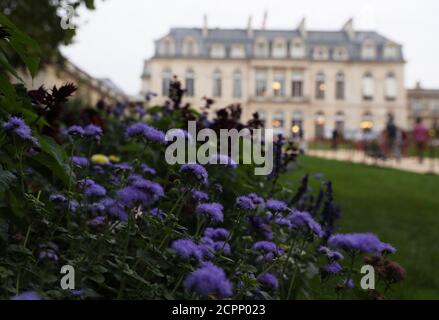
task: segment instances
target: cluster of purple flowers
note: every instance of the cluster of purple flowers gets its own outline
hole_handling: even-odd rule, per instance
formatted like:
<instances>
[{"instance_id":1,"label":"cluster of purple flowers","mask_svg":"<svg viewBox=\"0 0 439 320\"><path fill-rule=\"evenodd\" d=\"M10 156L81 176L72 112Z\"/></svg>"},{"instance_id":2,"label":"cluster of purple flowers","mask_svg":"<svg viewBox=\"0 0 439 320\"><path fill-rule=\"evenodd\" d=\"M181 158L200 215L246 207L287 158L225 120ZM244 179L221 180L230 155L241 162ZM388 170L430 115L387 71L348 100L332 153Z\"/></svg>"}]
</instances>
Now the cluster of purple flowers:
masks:
<instances>
[{"instance_id":1,"label":"cluster of purple flowers","mask_svg":"<svg viewBox=\"0 0 439 320\"><path fill-rule=\"evenodd\" d=\"M164 145L166 144L165 134L160 130L158 129L141 122L139 122L132 125L126 129L125 134L126 136L130 138L135 137L140 137L144 138L149 141L157 143Z\"/></svg>"},{"instance_id":2,"label":"cluster of purple flowers","mask_svg":"<svg viewBox=\"0 0 439 320\"><path fill-rule=\"evenodd\" d=\"M342 268L338 262L334 261L327 264L327 265L323 267L323 271L328 274L337 274L341 272L342 270Z\"/></svg>"},{"instance_id":3,"label":"cluster of purple flowers","mask_svg":"<svg viewBox=\"0 0 439 320\"><path fill-rule=\"evenodd\" d=\"M78 156L73 156L72 158L71 156L71 161L74 165L78 167L83 168L87 167L89 164L89 162L87 158Z\"/></svg>"},{"instance_id":4,"label":"cluster of purple flowers","mask_svg":"<svg viewBox=\"0 0 439 320\"><path fill-rule=\"evenodd\" d=\"M194 242L193 240L189 239L180 239L175 241L174 241L171 246L171 247L176 253L180 258L187 260L191 258L195 258L199 261L201 261L203 257L203 253L199 245Z\"/></svg>"},{"instance_id":5,"label":"cluster of purple flowers","mask_svg":"<svg viewBox=\"0 0 439 320\"><path fill-rule=\"evenodd\" d=\"M318 250L318 252L323 254L331 261L339 261L344 260L344 256L339 252L334 250L332 250L324 246L320 246Z\"/></svg>"},{"instance_id":6,"label":"cluster of purple flowers","mask_svg":"<svg viewBox=\"0 0 439 320\"><path fill-rule=\"evenodd\" d=\"M67 128L66 132L69 136L81 138L84 137L93 139L100 142L103 132L102 128L93 124L89 124L88 126L82 127L78 125L74 125Z\"/></svg>"},{"instance_id":7,"label":"cluster of purple flowers","mask_svg":"<svg viewBox=\"0 0 439 320\"><path fill-rule=\"evenodd\" d=\"M56 203L56 204L61 206L72 212L76 212L79 206L79 204L76 200L72 199L73 200L68 200L64 195L60 194L53 194L49 196L49 201Z\"/></svg>"},{"instance_id":8,"label":"cluster of purple flowers","mask_svg":"<svg viewBox=\"0 0 439 320\"><path fill-rule=\"evenodd\" d=\"M206 169L203 166L196 163L189 163L181 166L180 171L181 172L190 174L195 176L198 181L205 185L209 184L208 183L208 173Z\"/></svg>"},{"instance_id":9,"label":"cluster of purple flowers","mask_svg":"<svg viewBox=\"0 0 439 320\"><path fill-rule=\"evenodd\" d=\"M209 228L211 227L205 229L203 236L201 239L201 244L200 246L205 256L209 258L213 258L213 253L216 252L226 255L231 255L231 249L230 245L226 242L229 238L230 232L223 228Z\"/></svg>"},{"instance_id":10,"label":"cluster of purple flowers","mask_svg":"<svg viewBox=\"0 0 439 320\"><path fill-rule=\"evenodd\" d=\"M336 234L331 236L328 241L329 246L347 251L358 251L371 254L393 253L397 250L392 246L390 244L381 242L377 236L371 233L351 233L349 234Z\"/></svg>"},{"instance_id":11,"label":"cluster of purple flowers","mask_svg":"<svg viewBox=\"0 0 439 320\"><path fill-rule=\"evenodd\" d=\"M21 139L25 141L28 141L34 144L34 145L38 145L38 140L34 137L32 136L32 132L30 128L25 122L23 119L18 117L12 116L7 121L2 124L2 127L7 131L17 136Z\"/></svg>"},{"instance_id":12,"label":"cluster of purple flowers","mask_svg":"<svg viewBox=\"0 0 439 320\"><path fill-rule=\"evenodd\" d=\"M258 277L258 281L263 285L274 290L276 290L278 287L278 280L276 276L270 273L269 273L265 272L267 273L263 273Z\"/></svg>"},{"instance_id":13,"label":"cluster of purple flowers","mask_svg":"<svg viewBox=\"0 0 439 320\"><path fill-rule=\"evenodd\" d=\"M240 209L245 210L255 210L256 208L256 206L253 201L249 196L240 196L236 198L236 204Z\"/></svg>"},{"instance_id":14,"label":"cluster of purple flowers","mask_svg":"<svg viewBox=\"0 0 439 320\"><path fill-rule=\"evenodd\" d=\"M209 262L205 262L207 263L202 264L199 268L188 275L185 279L183 283L184 288L189 291L194 291L199 294L205 297L211 294L215 294L220 298L224 298L228 297L232 295L232 284L227 278L224 270L217 266Z\"/></svg>"},{"instance_id":15,"label":"cluster of purple flowers","mask_svg":"<svg viewBox=\"0 0 439 320\"><path fill-rule=\"evenodd\" d=\"M91 179L84 179L79 181L78 182L78 183L84 191L84 194L88 197L102 197L106 195L106 189L102 186Z\"/></svg>"},{"instance_id":16,"label":"cluster of purple flowers","mask_svg":"<svg viewBox=\"0 0 439 320\"><path fill-rule=\"evenodd\" d=\"M209 199L209 198L208 194L204 192L199 190L193 189L191 193L193 199L199 202L208 201Z\"/></svg>"},{"instance_id":17,"label":"cluster of purple flowers","mask_svg":"<svg viewBox=\"0 0 439 320\"><path fill-rule=\"evenodd\" d=\"M290 210L285 202L278 200L274 199L270 199L266 201L266 209L273 212L283 212L288 211Z\"/></svg>"},{"instance_id":18,"label":"cluster of purple flowers","mask_svg":"<svg viewBox=\"0 0 439 320\"><path fill-rule=\"evenodd\" d=\"M323 232L321 227L319 223L318 223L313 219L309 213L305 212L296 211L291 215L290 215L288 219L290 223L290 227L294 229L299 229L308 232L308 231L314 234L319 237L323 237Z\"/></svg>"},{"instance_id":19,"label":"cluster of purple flowers","mask_svg":"<svg viewBox=\"0 0 439 320\"><path fill-rule=\"evenodd\" d=\"M11 300L20 300L24 301L28 300L31 301L42 300L41 296L36 292L34 291L26 291L18 295L11 297Z\"/></svg>"},{"instance_id":20,"label":"cluster of purple flowers","mask_svg":"<svg viewBox=\"0 0 439 320\"><path fill-rule=\"evenodd\" d=\"M58 246L52 242L48 242L48 243L40 245L41 250L38 256L39 261L40 260L50 260L56 262L59 260L58 252L59 250Z\"/></svg>"},{"instance_id":21,"label":"cluster of purple flowers","mask_svg":"<svg viewBox=\"0 0 439 320\"><path fill-rule=\"evenodd\" d=\"M140 165L140 168L143 174L157 175L156 174L156 170L147 165L147 164L144 163Z\"/></svg>"},{"instance_id":22,"label":"cluster of purple flowers","mask_svg":"<svg viewBox=\"0 0 439 320\"><path fill-rule=\"evenodd\" d=\"M279 248L278 247L275 243L268 241L260 241L253 244L252 249L260 254L257 259L259 261L271 262L276 256L279 256L283 254L283 250Z\"/></svg>"},{"instance_id":23,"label":"cluster of purple flowers","mask_svg":"<svg viewBox=\"0 0 439 320\"><path fill-rule=\"evenodd\" d=\"M217 203L202 203L197 206L195 210L196 214L208 217L211 221L216 222L223 222L224 218L223 211L223 207L221 204Z\"/></svg>"},{"instance_id":24,"label":"cluster of purple flowers","mask_svg":"<svg viewBox=\"0 0 439 320\"><path fill-rule=\"evenodd\" d=\"M132 175L128 177L129 185L117 191L116 195L118 200L121 203L126 206L131 207L137 204L145 205L149 205L157 202L160 198L164 196L164 191L163 187L159 184L155 182L145 179L138 175Z\"/></svg>"}]
</instances>

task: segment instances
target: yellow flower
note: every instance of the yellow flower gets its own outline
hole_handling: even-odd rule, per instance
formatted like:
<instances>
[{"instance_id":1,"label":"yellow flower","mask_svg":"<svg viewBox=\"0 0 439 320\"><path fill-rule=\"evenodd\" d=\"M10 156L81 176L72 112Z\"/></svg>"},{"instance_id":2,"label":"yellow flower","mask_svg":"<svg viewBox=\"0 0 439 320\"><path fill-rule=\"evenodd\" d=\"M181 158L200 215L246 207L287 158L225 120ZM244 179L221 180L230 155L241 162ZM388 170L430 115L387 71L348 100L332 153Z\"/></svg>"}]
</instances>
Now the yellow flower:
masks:
<instances>
[{"instance_id":1,"label":"yellow flower","mask_svg":"<svg viewBox=\"0 0 439 320\"><path fill-rule=\"evenodd\" d=\"M92 156L91 159L92 162L97 164L104 165L109 164L110 161L108 157L102 154L96 154Z\"/></svg>"},{"instance_id":2,"label":"yellow flower","mask_svg":"<svg viewBox=\"0 0 439 320\"><path fill-rule=\"evenodd\" d=\"M119 163L121 159L120 158L120 157L114 155L110 155L109 158L110 161L114 163Z\"/></svg>"}]
</instances>

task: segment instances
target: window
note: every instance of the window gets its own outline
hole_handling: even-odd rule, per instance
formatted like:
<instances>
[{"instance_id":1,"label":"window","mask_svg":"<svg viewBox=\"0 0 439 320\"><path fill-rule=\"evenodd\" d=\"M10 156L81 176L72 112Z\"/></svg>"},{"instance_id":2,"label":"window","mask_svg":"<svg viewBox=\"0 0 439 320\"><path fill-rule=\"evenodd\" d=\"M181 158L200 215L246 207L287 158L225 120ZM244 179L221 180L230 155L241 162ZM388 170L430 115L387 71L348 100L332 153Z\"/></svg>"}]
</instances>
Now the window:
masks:
<instances>
[{"instance_id":1,"label":"window","mask_svg":"<svg viewBox=\"0 0 439 320\"><path fill-rule=\"evenodd\" d=\"M320 111L315 114L315 138L318 139L324 139L325 137L325 126L326 120L324 112Z\"/></svg>"},{"instance_id":2,"label":"window","mask_svg":"<svg viewBox=\"0 0 439 320\"><path fill-rule=\"evenodd\" d=\"M362 90L363 100L373 100L375 88L374 79L371 73L367 73L363 76L362 83Z\"/></svg>"},{"instance_id":3,"label":"window","mask_svg":"<svg viewBox=\"0 0 439 320\"><path fill-rule=\"evenodd\" d=\"M162 96L168 96L169 94L170 85L172 77L172 73L169 69L165 69L162 73Z\"/></svg>"},{"instance_id":4,"label":"window","mask_svg":"<svg viewBox=\"0 0 439 320\"><path fill-rule=\"evenodd\" d=\"M184 56L190 56L188 57L195 56L198 54L197 45L194 39L190 37L189 37L185 39L183 43L183 49L182 51Z\"/></svg>"},{"instance_id":5,"label":"window","mask_svg":"<svg viewBox=\"0 0 439 320\"><path fill-rule=\"evenodd\" d=\"M347 60L349 56L348 53L347 49L343 47L338 47L340 48L335 48L333 52L333 59L337 61L343 61Z\"/></svg>"},{"instance_id":6,"label":"window","mask_svg":"<svg viewBox=\"0 0 439 320\"><path fill-rule=\"evenodd\" d=\"M303 136L303 112L299 111L294 111L292 116L291 133L292 137L295 138L302 138Z\"/></svg>"},{"instance_id":7,"label":"window","mask_svg":"<svg viewBox=\"0 0 439 320\"><path fill-rule=\"evenodd\" d=\"M242 96L242 75L240 71L235 71L233 75L233 97L236 98L241 98Z\"/></svg>"},{"instance_id":8,"label":"window","mask_svg":"<svg viewBox=\"0 0 439 320\"><path fill-rule=\"evenodd\" d=\"M385 81L385 87L384 89L385 93L385 97L387 101L392 101L396 100L397 92L397 84L395 74L392 72L391 72L387 74Z\"/></svg>"},{"instance_id":9,"label":"window","mask_svg":"<svg viewBox=\"0 0 439 320\"><path fill-rule=\"evenodd\" d=\"M345 116L344 112L340 111L338 111L335 115L335 128L340 136L342 137L344 136L345 124Z\"/></svg>"},{"instance_id":10,"label":"window","mask_svg":"<svg viewBox=\"0 0 439 320\"><path fill-rule=\"evenodd\" d=\"M422 102L418 99L414 99L416 100L413 100L413 111L415 115L421 115L423 110L423 106Z\"/></svg>"},{"instance_id":11,"label":"window","mask_svg":"<svg viewBox=\"0 0 439 320\"><path fill-rule=\"evenodd\" d=\"M336 76L336 99L339 100L344 100L345 98L345 77L344 73L338 73Z\"/></svg>"},{"instance_id":12,"label":"window","mask_svg":"<svg viewBox=\"0 0 439 320\"><path fill-rule=\"evenodd\" d=\"M257 70L259 71L256 71L256 87L255 85L256 91L256 96L261 97L265 96L267 91L267 75L266 71L261 70Z\"/></svg>"},{"instance_id":13,"label":"window","mask_svg":"<svg viewBox=\"0 0 439 320\"><path fill-rule=\"evenodd\" d=\"M291 46L291 57L294 58L304 58L305 56L305 47L302 39L297 38L293 40Z\"/></svg>"},{"instance_id":14,"label":"window","mask_svg":"<svg viewBox=\"0 0 439 320\"><path fill-rule=\"evenodd\" d=\"M169 37L167 37L160 42L159 47L159 54L163 56L170 56L175 54L175 44L173 38Z\"/></svg>"},{"instance_id":15,"label":"window","mask_svg":"<svg viewBox=\"0 0 439 320\"><path fill-rule=\"evenodd\" d=\"M273 40L273 47L272 56L275 58L285 58L287 55L287 44L285 40L285 39L280 38Z\"/></svg>"},{"instance_id":16,"label":"window","mask_svg":"<svg viewBox=\"0 0 439 320\"><path fill-rule=\"evenodd\" d=\"M210 56L213 58L224 58L226 54L224 45L220 44L213 44L211 47L210 52Z\"/></svg>"},{"instance_id":17,"label":"window","mask_svg":"<svg viewBox=\"0 0 439 320\"><path fill-rule=\"evenodd\" d=\"M232 45L231 50L231 57L234 58L245 58L245 47L242 45Z\"/></svg>"},{"instance_id":18,"label":"window","mask_svg":"<svg viewBox=\"0 0 439 320\"><path fill-rule=\"evenodd\" d=\"M323 73L318 73L316 77L316 99L322 100L325 99L326 86L325 79L325 74Z\"/></svg>"},{"instance_id":19,"label":"window","mask_svg":"<svg viewBox=\"0 0 439 320\"><path fill-rule=\"evenodd\" d=\"M387 59L391 60L392 59L397 59L399 56L399 49L397 45L391 43L384 45L384 58Z\"/></svg>"},{"instance_id":20,"label":"window","mask_svg":"<svg viewBox=\"0 0 439 320\"><path fill-rule=\"evenodd\" d=\"M373 41L371 40L367 40L363 43L362 48L362 58L368 60L375 59L376 55L376 47Z\"/></svg>"},{"instance_id":21,"label":"window","mask_svg":"<svg viewBox=\"0 0 439 320\"><path fill-rule=\"evenodd\" d=\"M220 71L218 70L216 70L213 75L213 97L221 97L222 95L222 76Z\"/></svg>"},{"instance_id":22,"label":"window","mask_svg":"<svg viewBox=\"0 0 439 320\"><path fill-rule=\"evenodd\" d=\"M280 111L278 111L273 113L272 124L274 134L283 134L284 132L284 112Z\"/></svg>"},{"instance_id":23,"label":"window","mask_svg":"<svg viewBox=\"0 0 439 320\"><path fill-rule=\"evenodd\" d=\"M193 97L195 94L195 80L194 73L192 70L188 70L186 73L185 82L186 95L189 97Z\"/></svg>"},{"instance_id":24,"label":"window","mask_svg":"<svg viewBox=\"0 0 439 320\"><path fill-rule=\"evenodd\" d=\"M303 96L303 73L301 72L293 72L292 75L292 97L295 98L302 98Z\"/></svg>"},{"instance_id":25,"label":"window","mask_svg":"<svg viewBox=\"0 0 439 320\"><path fill-rule=\"evenodd\" d=\"M327 48L325 47L315 47L313 53L313 58L316 60L327 60L329 57L329 53Z\"/></svg>"},{"instance_id":26,"label":"window","mask_svg":"<svg viewBox=\"0 0 439 320\"><path fill-rule=\"evenodd\" d=\"M256 40L255 45L255 56L257 57L261 57L263 58L268 57L269 53L269 48L267 40L263 38L260 38Z\"/></svg>"},{"instance_id":27,"label":"window","mask_svg":"<svg viewBox=\"0 0 439 320\"><path fill-rule=\"evenodd\" d=\"M363 132L364 133L368 133L372 132L374 126L373 117L371 112L365 112L363 115L362 120L360 124L360 127Z\"/></svg>"},{"instance_id":28,"label":"window","mask_svg":"<svg viewBox=\"0 0 439 320\"><path fill-rule=\"evenodd\" d=\"M273 94L276 97L284 97L285 95L285 73L282 71L275 71L274 76L274 80L272 84Z\"/></svg>"},{"instance_id":29,"label":"window","mask_svg":"<svg viewBox=\"0 0 439 320\"><path fill-rule=\"evenodd\" d=\"M439 100L432 100L431 102L431 106L432 114L435 116L439 115Z\"/></svg>"},{"instance_id":30,"label":"window","mask_svg":"<svg viewBox=\"0 0 439 320\"><path fill-rule=\"evenodd\" d=\"M265 111L257 111L259 118L259 119L261 122L264 128L266 125L266 115Z\"/></svg>"}]
</instances>

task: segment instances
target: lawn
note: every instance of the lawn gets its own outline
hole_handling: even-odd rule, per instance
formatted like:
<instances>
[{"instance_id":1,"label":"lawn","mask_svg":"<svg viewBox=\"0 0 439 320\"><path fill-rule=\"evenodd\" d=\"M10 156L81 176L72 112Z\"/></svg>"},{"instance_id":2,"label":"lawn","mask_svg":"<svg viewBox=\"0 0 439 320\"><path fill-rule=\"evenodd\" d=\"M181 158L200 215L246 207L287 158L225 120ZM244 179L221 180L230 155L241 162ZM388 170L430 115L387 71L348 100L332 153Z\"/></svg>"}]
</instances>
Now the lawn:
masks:
<instances>
[{"instance_id":1,"label":"lawn","mask_svg":"<svg viewBox=\"0 0 439 320\"><path fill-rule=\"evenodd\" d=\"M319 182L314 177L314 173L325 173L325 177L333 181L336 200L341 206L343 215L339 227L339 232L358 232L371 231L375 233L384 241L392 243L398 250L393 258L399 262L406 268L408 276L404 283L395 287L390 294L391 298L404 299L439 299L439 176L423 175L357 164L306 157L302 157L298 168L294 171L285 175L282 179L286 185L291 181L297 182L304 173L310 173L313 187L317 187Z\"/></svg>"}]
</instances>

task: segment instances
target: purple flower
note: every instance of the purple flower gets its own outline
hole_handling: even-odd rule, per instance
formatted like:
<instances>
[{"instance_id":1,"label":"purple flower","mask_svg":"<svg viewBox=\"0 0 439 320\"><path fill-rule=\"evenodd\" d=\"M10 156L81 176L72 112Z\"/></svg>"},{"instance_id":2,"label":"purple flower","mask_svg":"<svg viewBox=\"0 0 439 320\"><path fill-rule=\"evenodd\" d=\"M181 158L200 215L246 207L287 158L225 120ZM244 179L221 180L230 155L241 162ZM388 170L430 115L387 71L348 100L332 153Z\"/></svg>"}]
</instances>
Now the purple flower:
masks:
<instances>
[{"instance_id":1,"label":"purple flower","mask_svg":"<svg viewBox=\"0 0 439 320\"><path fill-rule=\"evenodd\" d=\"M154 217L159 218L157 219L163 220L165 215L164 216L164 212L160 209L158 208L154 208L150 210L150 214Z\"/></svg>"},{"instance_id":2,"label":"purple flower","mask_svg":"<svg viewBox=\"0 0 439 320\"><path fill-rule=\"evenodd\" d=\"M208 237L202 237L200 246L199 246L202 252L204 257L211 258L213 258L213 253L216 252L226 255L230 255L231 253L231 248L229 244L224 241L215 241L212 239Z\"/></svg>"},{"instance_id":3,"label":"purple flower","mask_svg":"<svg viewBox=\"0 0 439 320\"><path fill-rule=\"evenodd\" d=\"M138 175L131 175L128 177L129 183L130 181L130 186L134 187L145 193L149 198L149 202L153 203L154 202L158 201L160 198L164 196L164 190L162 186L158 183L148 180L145 179Z\"/></svg>"},{"instance_id":4,"label":"purple flower","mask_svg":"<svg viewBox=\"0 0 439 320\"><path fill-rule=\"evenodd\" d=\"M381 253L388 253L392 254L396 252L396 248L394 248L391 244L387 243L382 243L381 249Z\"/></svg>"},{"instance_id":5,"label":"purple flower","mask_svg":"<svg viewBox=\"0 0 439 320\"><path fill-rule=\"evenodd\" d=\"M388 250L390 245L381 242L377 236L371 233L352 233L348 234L337 234L330 237L327 243L332 247L340 249L347 251L357 250L365 253L374 254L379 254L386 250Z\"/></svg>"},{"instance_id":6,"label":"purple flower","mask_svg":"<svg viewBox=\"0 0 439 320\"><path fill-rule=\"evenodd\" d=\"M348 278L350 279L345 279L343 283L343 286L346 288L352 289L356 286L355 285L352 279L352 278Z\"/></svg>"},{"instance_id":7,"label":"purple flower","mask_svg":"<svg viewBox=\"0 0 439 320\"><path fill-rule=\"evenodd\" d=\"M259 196L255 193L253 193L255 192L251 193L247 196L253 201L253 203L257 205L264 204L264 202L265 202L263 198Z\"/></svg>"},{"instance_id":8,"label":"purple flower","mask_svg":"<svg viewBox=\"0 0 439 320\"><path fill-rule=\"evenodd\" d=\"M75 125L71 126L66 130L66 132L67 134L71 136L77 136L82 137L85 133L84 129L81 126Z\"/></svg>"},{"instance_id":9,"label":"purple flower","mask_svg":"<svg viewBox=\"0 0 439 320\"><path fill-rule=\"evenodd\" d=\"M236 198L236 203L238 207L244 210L254 210L256 209L256 205L255 205L250 197L246 196L241 196Z\"/></svg>"},{"instance_id":10,"label":"purple flower","mask_svg":"<svg viewBox=\"0 0 439 320\"><path fill-rule=\"evenodd\" d=\"M58 194L54 194L49 196L49 201L54 202L56 202L63 203L67 201L67 199L64 195Z\"/></svg>"},{"instance_id":11,"label":"purple flower","mask_svg":"<svg viewBox=\"0 0 439 320\"><path fill-rule=\"evenodd\" d=\"M209 262L203 264L200 268L189 274L185 279L183 283L184 288L189 291L194 291L203 296L206 297L211 294L215 294L220 298L230 297L232 294L232 284L226 277L224 270L220 268Z\"/></svg>"},{"instance_id":12,"label":"purple flower","mask_svg":"<svg viewBox=\"0 0 439 320\"><path fill-rule=\"evenodd\" d=\"M319 247L318 252L323 254L330 260L340 261L344 259L344 257L340 252L336 251L334 251L324 246L320 246L322 247Z\"/></svg>"},{"instance_id":13,"label":"purple flower","mask_svg":"<svg viewBox=\"0 0 439 320\"><path fill-rule=\"evenodd\" d=\"M157 175L156 174L156 170L150 167L146 164L141 164L140 166L140 170L141 169L143 174Z\"/></svg>"},{"instance_id":14,"label":"purple flower","mask_svg":"<svg viewBox=\"0 0 439 320\"><path fill-rule=\"evenodd\" d=\"M208 173L206 169L203 166L196 163L189 163L181 166L180 171L181 172L185 172L196 177L198 181L205 185L208 184Z\"/></svg>"},{"instance_id":15,"label":"purple flower","mask_svg":"<svg viewBox=\"0 0 439 320\"><path fill-rule=\"evenodd\" d=\"M84 135L89 138L93 138L97 141L100 141L101 137L103 132L101 128L95 125L91 124L88 124L84 129Z\"/></svg>"},{"instance_id":16,"label":"purple flower","mask_svg":"<svg viewBox=\"0 0 439 320\"><path fill-rule=\"evenodd\" d=\"M55 262L59 260L58 254L57 253L54 249L48 248L39 253L39 257L38 255L39 260L43 260L45 259L55 261Z\"/></svg>"},{"instance_id":17,"label":"purple flower","mask_svg":"<svg viewBox=\"0 0 439 320\"><path fill-rule=\"evenodd\" d=\"M135 187L132 186L128 186L118 190L116 193L117 200L123 205L131 207L137 204L147 205L151 202L152 202L150 197L144 192Z\"/></svg>"},{"instance_id":18,"label":"purple flower","mask_svg":"<svg viewBox=\"0 0 439 320\"><path fill-rule=\"evenodd\" d=\"M133 170L132 166L129 164L125 162L123 163L113 165L113 168L121 171L125 171L128 172Z\"/></svg>"},{"instance_id":19,"label":"purple flower","mask_svg":"<svg viewBox=\"0 0 439 320\"><path fill-rule=\"evenodd\" d=\"M42 300L41 296L35 291L27 291L18 295L11 297L11 300Z\"/></svg>"},{"instance_id":20,"label":"purple flower","mask_svg":"<svg viewBox=\"0 0 439 320\"><path fill-rule=\"evenodd\" d=\"M87 167L89 163L88 159L84 157L74 156L71 158L72 163L77 166L83 168Z\"/></svg>"},{"instance_id":21,"label":"purple flower","mask_svg":"<svg viewBox=\"0 0 439 320\"><path fill-rule=\"evenodd\" d=\"M9 120L3 123L2 127L9 132L13 133L21 139L27 141L29 141L36 145L38 144L38 142L36 138L32 136L32 132L30 128L25 122L24 120L18 117L9 117Z\"/></svg>"},{"instance_id":22,"label":"purple flower","mask_svg":"<svg viewBox=\"0 0 439 320\"><path fill-rule=\"evenodd\" d=\"M268 241L260 241L255 243L254 243L252 247L253 250L258 252L262 255L259 255L257 259L258 261L262 260L268 262L272 261L273 260L275 256L279 256L283 254L283 251L279 248L277 247L275 243Z\"/></svg>"},{"instance_id":23,"label":"purple flower","mask_svg":"<svg viewBox=\"0 0 439 320\"><path fill-rule=\"evenodd\" d=\"M338 262L332 262L323 267L323 271L326 273L331 274L338 274L341 270L342 272L342 268Z\"/></svg>"},{"instance_id":24,"label":"purple flower","mask_svg":"<svg viewBox=\"0 0 439 320\"><path fill-rule=\"evenodd\" d=\"M228 156L223 154L217 154L212 156L211 157L209 163L212 164L219 164L224 165L227 167L231 167L232 169L236 169L237 167L237 163L232 159Z\"/></svg>"},{"instance_id":25,"label":"purple flower","mask_svg":"<svg viewBox=\"0 0 439 320\"><path fill-rule=\"evenodd\" d=\"M159 143L165 145L166 143L165 134L161 131L153 127L141 122L132 125L126 129L125 133L127 137L142 137L152 142Z\"/></svg>"},{"instance_id":26,"label":"purple flower","mask_svg":"<svg viewBox=\"0 0 439 320\"><path fill-rule=\"evenodd\" d=\"M205 229L204 233L204 237L206 237L211 239L214 241L224 241L228 239L230 233L229 232L229 231L223 228L213 228L209 227Z\"/></svg>"},{"instance_id":27,"label":"purple flower","mask_svg":"<svg viewBox=\"0 0 439 320\"><path fill-rule=\"evenodd\" d=\"M258 277L258 281L262 284L274 290L278 288L278 280L276 276L270 273L263 273Z\"/></svg>"},{"instance_id":28,"label":"purple flower","mask_svg":"<svg viewBox=\"0 0 439 320\"><path fill-rule=\"evenodd\" d=\"M177 240L172 243L171 247L176 253L180 258L187 260L191 258L191 257L196 259L200 261L202 258L202 252L200 248L196 243L189 239L179 239L181 240Z\"/></svg>"},{"instance_id":29,"label":"purple flower","mask_svg":"<svg viewBox=\"0 0 439 320\"><path fill-rule=\"evenodd\" d=\"M203 215L209 217L212 221L217 222L223 222L224 218L223 213L223 207L221 204L217 203L202 203L204 204L200 204L196 207L195 212L200 215Z\"/></svg>"},{"instance_id":30,"label":"purple flower","mask_svg":"<svg viewBox=\"0 0 439 320\"><path fill-rule=\"evenodd\" d=\"M209 195L204 192L199 190L193 189L192 192L192 198L197 201L201 202L202 201L208 201L209 199Z\"/></svg>"},{"instance_id":31,"label":"purple flower","mask_svg":"<svg viewBox=\"0 0 439 320\"><path fill-rule=\"evenodd\" d=\"M96 197L102 197L106 195L106 189L91 179L83 179L85 180L80 180L79 183L82 188L84 188L85 194L86 196L91 197L95 196Z\"/></svg>"},{"instance_id":32,"label":"purple flower","mask_svg":"<svg viewBox=\"0 0 439 320\"><path fill-rule=\"evenodd\" d=\"M102 204L104 211L111 216L119 219L122 221L127 221L128 219L128 215L125 211L122 204L115 200L113 199L107 198L102 200L98 203Z\"/></svg>"},{"instance_id":33,"label":"purple flower","mask_svg":"<svg viewBox=\"0 0 439 320\"><path fill-rule=\"evenodd\" d=\"M266 203L266 208L269 210L273 212L288 211L289 209L286 203L282 201L274 199L268 199Z\"/></svg>"},{"instance_id":34,"label":"purple flower","mask_svg":"<svg viewBox=\"0 0 439 320\"><path fill-rule=\"evenodd\" d=\"M320 237L323 236L323 232L321 226L313 219L309 213L297 211L290 216L289 215L289 220L291 224L291 228L297 229L301 229L305 231L309 231Z\"/></svg>"},{"instance_id":35,"label":"purple flower","mask_svg":"<svg viewBox=\"0 0 439 320\"><path fill-rule=\"evenodd\" d=\"M271 240L273 239L273 235L271 227L269 224L265 223L264 219L258 216L251 216L250 218L249 216L249 221L251 229L260 234L267 240Z\"/></svg>"},{"instance_id":36,"label":"purple flower","mask_svg":"<svg viewBox=\"0 0 439 320\"><path fill-rule=\"evenodd\" d=\"M96 217L87 223L91 226L94 227L98 227L104 224L105 220L105 217L103 216L98 216Z\"/></svg>"}]
</instances>

